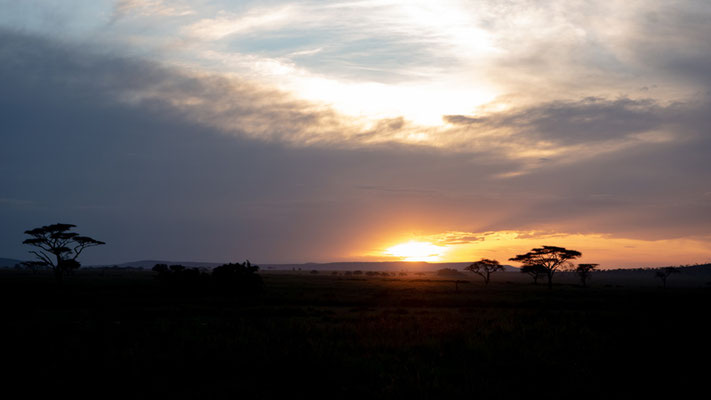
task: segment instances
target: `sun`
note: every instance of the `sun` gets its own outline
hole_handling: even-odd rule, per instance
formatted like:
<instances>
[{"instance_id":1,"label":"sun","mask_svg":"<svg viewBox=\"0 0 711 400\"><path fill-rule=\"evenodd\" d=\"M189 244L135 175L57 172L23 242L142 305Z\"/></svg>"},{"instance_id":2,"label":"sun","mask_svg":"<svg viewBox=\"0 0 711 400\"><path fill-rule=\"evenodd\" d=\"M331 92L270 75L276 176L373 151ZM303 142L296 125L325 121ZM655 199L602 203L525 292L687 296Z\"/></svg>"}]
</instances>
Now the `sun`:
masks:
<instances>
[{"instance_id":1,"label":"sun","mask_svg":"<svg viewBox=\"0 0 711 400\"><path fill-rule=\"evenodd\" d=\"M444 252L445 248L441 246L438 246L428 242L409 241L409 242L399 244L391 247L385 250L385 254L400 258L404 261L440 261L440 255Z\"/></svg>"}]
</instances>

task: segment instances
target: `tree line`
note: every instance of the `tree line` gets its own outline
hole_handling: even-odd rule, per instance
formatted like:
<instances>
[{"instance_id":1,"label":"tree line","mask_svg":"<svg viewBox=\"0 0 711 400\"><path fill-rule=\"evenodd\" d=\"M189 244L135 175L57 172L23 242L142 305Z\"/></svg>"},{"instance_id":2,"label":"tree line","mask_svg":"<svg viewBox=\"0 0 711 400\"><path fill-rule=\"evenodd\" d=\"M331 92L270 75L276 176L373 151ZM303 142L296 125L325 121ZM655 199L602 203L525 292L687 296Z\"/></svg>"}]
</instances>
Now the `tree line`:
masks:
<instances>
[{"instance_id":1,"label":"tree line","mask_svg":"<svg viewBox=\"0 0 711 400\"><path fill-rule=\"evenodd\" d=\"M259 266L251 264L248 260L242 263L230 263L214 268L209 272L195 268L189 268L179 265L156 264L152 270L157 273L156 277L163 285L172 289L183 290L189 290L195 293L207 290L213 290L238 294L253 294L261 291L263 287L262 277L257 274ZM23 263L25 267L34 271L40 269L50 269L54 274L56 281L61 282L64 276L71 274L81 266L78 258L86 248L102 245L106 243L87 236L83 236L71 230L77 226L72 224L57 223L36 228L25 231L26 235L31 236L22 242L35 248L29 252L34 255L36 260Z\"/></svg>"},{"instance_id":2,"label":"tree line","mask_svg":"<svg viewBox=\"0 0 711 400\"><path fill-rule=\"evenodd\" d=\"M22 242L35 248L29 252L34 255L37 260L24 262L24 266L32 270L43 268L52 270L58 281L81 266L78 258L85 249L106 244L104 242L70 231L77 226L72 224L57 223L28 230L24 233L30 237ZM259 267L251 264L248 260L243 263L229 263L213 269L210 273L194 268L189 268L179 265L157 264L153 269L160 281L166 284L186 285L188 281L192 285L204 284L220 288L229 287L241 287L245 290L260 290L263 284L257 272ZM578 274L583 287L587 286L588 279L600 264L581 263L576 266L572 261L582 256L581 252L555 246L541 246L526 253L517 255L508 260L521 263L520 272L530 275L536 285L541 278L546 278L548 287L552 288L554 275L561 270L573 271ZM492 274L505 268L496 260L483 258L464 268L482 277L486 286L489 284ZM673 266L655 270L655 277L659 278L666 288L668 277L681 271Z\"/></svg>"},{"instance_id":3,"label":"tree line","mask_svg":"<svg viewBox=\"0 0 711 400\"><path fill-rule=\"evenodd\" d=\"M508 260L522 263L520 272L529 275L536 285L541 278L547 278L548 287L552 288L554 274L561 270L573 272L577 274L583 287L587 287L588 282L592 274L600 264L588 263L582 263L575 265L572 261L582 256L581 252L555 246L542 246L526 253L517 255ZM483 278L485 285L489 283L493 273L504 270L503 266L496 260L483 258L465 267L465 270L475 273ZM681 269L674 267L665 267L654 270L654 276L662 281L662 286L666 288L668 278L672 275L680 273Z\"/></svg>"}]
</instances>

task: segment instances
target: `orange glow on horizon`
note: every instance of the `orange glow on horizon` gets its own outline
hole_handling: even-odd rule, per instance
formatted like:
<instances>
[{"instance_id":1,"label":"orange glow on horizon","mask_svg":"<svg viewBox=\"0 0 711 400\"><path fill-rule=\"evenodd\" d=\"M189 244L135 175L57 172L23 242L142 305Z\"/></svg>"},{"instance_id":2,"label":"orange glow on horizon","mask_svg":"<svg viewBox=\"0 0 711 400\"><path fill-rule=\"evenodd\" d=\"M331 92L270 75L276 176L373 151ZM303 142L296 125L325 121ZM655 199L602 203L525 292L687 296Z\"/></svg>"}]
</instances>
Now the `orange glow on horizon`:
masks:
<instances>
[{"instance_id":1,"label":"orange glow on horizon","mask_svg":"<svg viewBox=\"0 0 711 400\"><path fill-rule=\"evenodd\" d=\"M590 263L600 263L602 268L637 267L649 267L710 262L711 258L711 244L707 238L685 238L650 240L617 237L607 234L564 233L545 231L500 231L475 233L469 232L448 231L443 233L417 236L411 240L365 254L370 260L391 261L395 259L402 261L447 262L469 262L484 258L496 259L503 264L517 264L508 260L518 254L522 254L533 248L548 245L558 246L580 251L584 254L577 262Z\"/></svg>"},{"instance_id":2,"label":"orange glow on horizon","mask_svg":"<svg viewBox=\"0 0 711 400\"><path fill-rule=\"evenodd\" d=\"M440 258L445 249L444 247L435 245L429 242L423 242L411 240L411 241L393 246L385 250L385 254L399 258L403 261L427 261L432 262L441 261Z\"/></svg>"}]
</instances>

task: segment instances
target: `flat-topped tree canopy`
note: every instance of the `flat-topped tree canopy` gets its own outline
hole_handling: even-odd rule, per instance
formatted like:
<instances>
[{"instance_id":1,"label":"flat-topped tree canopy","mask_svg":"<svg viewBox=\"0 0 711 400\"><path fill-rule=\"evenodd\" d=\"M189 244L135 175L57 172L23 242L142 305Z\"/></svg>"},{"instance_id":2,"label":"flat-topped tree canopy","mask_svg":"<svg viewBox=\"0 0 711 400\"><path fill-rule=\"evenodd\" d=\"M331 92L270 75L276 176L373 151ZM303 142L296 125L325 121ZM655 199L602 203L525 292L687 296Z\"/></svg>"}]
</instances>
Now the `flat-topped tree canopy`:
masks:
<instances>
[{"instance_id":1,"label":"flat-topped tree canopy","mask_svg":"<svg viewBox=\"0 0 711 400\"><path fill-rule=\"evenodd\" d=\"M521 262L524 267L531 267L535 266L540 269L545 269L548 279L549 288L552 286L552 279L553 275L560 267L568 265L570 260L576 259L582 256L582 253L578 251L555 246L541 246L543 247L533 249L527 253L518 255L508 260L512 261Z\"/></svg>"},{"instance_id":2,"label":"flat-topped tree canopy","mask_svg":"<svg viewBox=\"0 0 711 400\"><path fill-rule=\"evenodd\" d=\"M486 286L489 283L491 274L497 271L501 271L505 269L497 260L482 258L481 260L473 263L466 267L465 266L465 270L472 272L482 277Z\"/></svg>"},{"instance_id":3,"label":"flat-topped tree canopy","mask_svg":"<svg viewBox=\"0 0 711 400\"><path fill-rule=\"evenodd\" d=\"M57 278L60 280L63 274L79 267L80 265L77 259L84 249L104 244L106 243L83 235L69 231L77 226L72 224L57 223L28 230L24 232L31 237L23 241L23 244L29 245L37 248L38 250L29 251L40 261L33 262L36 266L38 263L50 268L54 271Z\"/></svg>"}]
</instances>

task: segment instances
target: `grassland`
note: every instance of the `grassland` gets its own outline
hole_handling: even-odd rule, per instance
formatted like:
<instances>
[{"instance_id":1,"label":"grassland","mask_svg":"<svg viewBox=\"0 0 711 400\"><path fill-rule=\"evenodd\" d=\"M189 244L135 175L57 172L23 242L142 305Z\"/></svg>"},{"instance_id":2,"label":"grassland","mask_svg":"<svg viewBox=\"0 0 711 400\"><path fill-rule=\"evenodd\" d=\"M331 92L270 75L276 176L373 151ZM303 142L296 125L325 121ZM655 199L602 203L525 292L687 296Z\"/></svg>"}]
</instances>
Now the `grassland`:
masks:
<instances>
[{"instance_id":1,"label":"grassland","mask_svg":"<svg viewBox=\"0 0 711 400\"><path fill-rule=\"evenodd\" d=\"M165 289L146 271L100 273L86 270L58 285L48 276L2 270L0 279L4 359L11 372L4 375L6 384L22 387L26 395L44 393L132 398L303 398L307 397L404 399L564 397L601 398L667 394L678 397L704 386L709 371L697 363L709 361L709 310L711 290L705 285L661 289L653 285L594 283L591 288L579 288L571 282L557 285L551 290L530 284L521 274L504 273L486 288L472 275L455 287L454 280L430 274L387 277L275 272L263 273L265 292L256 298L204 295Z\"/></svg>"}]
</instances>

